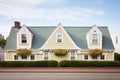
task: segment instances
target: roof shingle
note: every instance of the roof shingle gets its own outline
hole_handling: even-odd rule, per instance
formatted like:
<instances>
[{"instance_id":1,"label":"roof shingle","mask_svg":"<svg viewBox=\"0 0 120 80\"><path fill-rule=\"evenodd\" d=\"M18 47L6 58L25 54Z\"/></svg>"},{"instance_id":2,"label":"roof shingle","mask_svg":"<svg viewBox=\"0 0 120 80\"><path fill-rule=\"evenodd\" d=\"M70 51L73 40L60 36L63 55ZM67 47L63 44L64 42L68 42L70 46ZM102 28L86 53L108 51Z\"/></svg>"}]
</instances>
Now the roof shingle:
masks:
<instances>
[{"instance_id":1,"label":"roof shingle","mask_svg":"<svg viewBox=\"0 0 120 80\"><path fill-rule=\"evenodd\" d=\"M57 27L53 26L45 26L41 27L27 27L33 35L32 47L30 48L34 49L38 49L43 46L43 45L47 40L52 33L55 29ZM64 28L71 38L79 48L86 49L88 49L86 37L87 32L93 27L77 27L71 26L73 27L69 26L67 26L65 27ZM97 27L101 30L102 34L102 48L106 50L114 50L114 49L113 45L112 40L107 27ZM16 43L17 39L16 41L16 35L19 29L17 29L13 27L12 28L10 34L7 40L7 44L6 47L7 50L16 50L16 45L17 47Z\"/></svg>"}]
</instances>

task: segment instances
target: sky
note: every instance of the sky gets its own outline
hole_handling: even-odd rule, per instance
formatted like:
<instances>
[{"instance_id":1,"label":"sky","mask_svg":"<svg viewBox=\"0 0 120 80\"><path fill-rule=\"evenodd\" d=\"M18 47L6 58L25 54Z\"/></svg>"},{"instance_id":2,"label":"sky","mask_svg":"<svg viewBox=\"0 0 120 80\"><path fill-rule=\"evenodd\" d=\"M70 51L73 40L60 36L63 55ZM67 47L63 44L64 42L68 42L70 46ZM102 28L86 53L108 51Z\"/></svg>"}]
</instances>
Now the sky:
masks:
<instances>
[{"instance_id":1,"label":"sky","mask_svg":"<svg viewBox=\"0 0 120 80\"><path fill-rule=\"evenodd\" d=\"M110 33L120 30L120 0L0 0L0 34L1 34L6 37L8 37L12 26L14 25L14 21L18 21L21 23L21 27L22 25L31 26L57 26L59 22L60 23L64 26L92 26L95 24L98 26L108 26Z\"/></svg>"}]
</instances>

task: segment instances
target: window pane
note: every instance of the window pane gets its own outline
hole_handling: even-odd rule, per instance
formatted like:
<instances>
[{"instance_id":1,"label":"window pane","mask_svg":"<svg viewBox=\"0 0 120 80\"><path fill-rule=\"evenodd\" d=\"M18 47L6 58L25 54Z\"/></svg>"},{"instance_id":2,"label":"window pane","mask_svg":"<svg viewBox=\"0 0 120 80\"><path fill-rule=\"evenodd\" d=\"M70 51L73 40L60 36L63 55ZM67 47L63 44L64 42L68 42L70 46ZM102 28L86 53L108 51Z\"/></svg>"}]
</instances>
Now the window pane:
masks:
<instances>
[{"instance_id":1,"label":"window pane","mask_svg":"<svg viewBox=\"0 0 120 80\"><path fill-rule=\"evenodd\" d=\"M98 34L92 34L92 44L98 44Z\"/></svg>"},{"instance_id":2,"label":"window pane","mask_svg":"<svg viewBox=\"0 0 120 80\"><path fill-rule=\"evenodd\" d=\"M16 55L14 55L14 60L18 60L18 56Z\"/></svg>"},{"instance_id":3,"label":"window pane","mask_svg":"<svg viewBox=\"0 0 120 80\"><path fill-rule=\"evenodd\" d=\"M98 35L96 34L92 34L92 38L98 38Z\"/></svg>"},{"instance_id":4,"label":"window pane","mask_svg":"<svg viewBox=\"0 0 120 80\"><path fill-rule=\"evenodd\" d=\"M48 52L45 52L44 55L44 60L48 60L49 59Z\"/></svg>"},{"instance_id":5,"label":"window pane","mask_svg":"<svg viewBox=\"0 0 120 80\"><path fill-rule=\"evenodd\" d=\"M100 57L101 60L104 60L105 58L104 54L103 56L102 54Z\"/></svg>"},{"instance_id":6,"label":"window pane","mask_svg":"<svg viewBox=\"0 0 120 80\"><path fill-rule=\"evenodd\" d=\"M57 35L57 42L62 42L62 35Z\"/></svg>"},{"instance_id":7,"label":"window pane","mask_svg":"<svg viewBox=\"0 0 120 80\"><path fill-rule=\"evenodd\" d=\"M27 35L26 34L22 34L21 37L22 42L21 40L22 43L27 43Z\"/></svg>"},{"instance_id":8,"label":"window pane","mask_svg":"<svg viewBox=\"0 0 120 80\"><path fill-rule=\"evenodd\" d=\"M21 56L21 59L27 59L27 56Z\"/></svg>"},{"instance_id":9,"label":"window pane","mask_svg":"<svg viewBox=\"0 0 120 80\"><path fill-rule=\"evenodd\" d=\"M75 52L71 52L71 60L75 60Z\"/></svg>"},{"instance_id":10,"label":"window pane","mask_svg":"<svg viewBox=\"0 0 120 80\"><path fill-rule=\"evenodd\" d=\"M35 55L31 55L31 60L34 60L35 59Z\"/></svg>"},{"instance_id":11,"label":"window pane","mask_svg":"<svg viewBox=\"0 0 120 80\"><path fill-rule=\"evenodd\" d=\"M97 59L97 56L92 56L92 59Z\"/></svg>"},{"instance_id":12,"label":"window pane","mask_svg":"<svg viewBox=\"0 0 120 80\"><path fill-rule=\"evenodd\" d=\"M98 39L92 39L92 44L98 44Z\"/></svg>"},{"instance_id":13,"label":"window pane","mask_svg":"<svg viewBox=\"0 0 120 80\"><path fill-rule=\"evenodd\" d=\"M88 55L84 55L84 59L87 60L88 60Z\"/></svg>"}]
</instances>

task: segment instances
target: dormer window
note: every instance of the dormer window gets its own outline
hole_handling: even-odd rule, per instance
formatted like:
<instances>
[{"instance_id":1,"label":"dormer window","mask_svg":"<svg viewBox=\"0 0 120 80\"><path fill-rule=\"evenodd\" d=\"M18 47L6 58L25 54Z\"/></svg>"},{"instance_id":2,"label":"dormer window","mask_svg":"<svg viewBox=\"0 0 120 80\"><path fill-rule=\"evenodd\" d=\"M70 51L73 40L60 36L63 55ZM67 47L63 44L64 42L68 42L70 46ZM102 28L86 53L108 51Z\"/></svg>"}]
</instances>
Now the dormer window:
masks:
<instances>
[{"instance_id":1,"label":"dormer window","mask_svg":"<svg viewBox=\"0 0 120 80\"><path fill-rule=\"evenodd\" d=\"M87 34L87 38L88 48L91 49L102 49L102 33L100 29L95 25L89 30L89 32Z\"/></svg>"},{"instance_id":2,"label":"dormer window","mask_svg":"<svg viewBox=\"0 0 120 80\"><path fill-rule=\"evenodd\" d=\"M98 34L92 34L92 44L98 44Z\"/></svg>"},{"instance_id":3,"label":"dormer window","mask_svg":"<svg viewBox=\"0 0 120 80\"><path fill-rule=\"evenodd\" d=\"M59 34L57 36L57 42L60 43L62 42L62 36L63 35Z\"/></svg>"},{"instance_id":4,"label":"dormer window","mask_svg":"<svg viewBox=\"0 0 120 80\"><path fill-rule=\"evenodd\" d=\"M25 25L23 25L19 30L19 32L18 30L16 37L17 35L17 49L23 48L30 49L31 49L32 45L32 43L33 35Z\"/></svg>"},{"instance_id":5,"label":"dormer window","mask_svg":"<svg viewBox=\"0 0 120 80\"><path fill-rule=\"evenodd\" d=\"M21 43L27 43L27 34L21 34Z\"/></svg>"}]
</instances>

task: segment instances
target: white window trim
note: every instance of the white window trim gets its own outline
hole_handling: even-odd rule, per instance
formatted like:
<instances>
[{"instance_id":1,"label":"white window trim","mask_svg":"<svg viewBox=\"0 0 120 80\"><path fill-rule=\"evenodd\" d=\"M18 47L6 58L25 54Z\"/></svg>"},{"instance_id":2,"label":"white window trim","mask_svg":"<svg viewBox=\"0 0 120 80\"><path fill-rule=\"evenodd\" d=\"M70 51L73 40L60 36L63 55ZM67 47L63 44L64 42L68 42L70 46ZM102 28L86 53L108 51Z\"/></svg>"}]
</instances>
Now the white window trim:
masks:
<instances>
[{"instance_id":1,"label":"white window trim","mask_svg":"<svg viewBox=\"0 0 120 80\"><path fill-rule=\"evenodd\" d=\"M71 50L69 53L69 60L73 60L71 58ZM75 59L76 61L76 51L74 51L75 57L74 61Z\"/></svg>"},{"instance_id":2,"label":"white window trim","mask_svg":"<svg viewBox=\"0 0 120 80\"><path fill-rule=\"evenodd\" d=\"M106 55L105 54L101 54L104 55L104 60L102 60L100 56L99 55L99 60L103 61L107 60L106 59Z\"/></svg>"},{"instance_id":3,"label":"white window trim","mask_svg":"<svg viewBox=\"0 0 120 80\"><path fill-rule=\"evenodd\" d=\"M27 59L22 59L22 56L20 56L20 60L23 61L28 61L29 60L29 56L27 56Z\"/></svg>"},{"instance_id":4,"label":"white window trim","mask_svg":"<svg viewBox=\"0 0 120 80\"><path fill-rule=\"evenodd\" d=\"M29 54L29 60L34 61L36 61L36 55L35 54L31 54L30 56ZM34 60L31 60L31 55L34 55Z\"/></svg>"},{"instance_id":5,"label":"white window trim","mask_svg":"<svg viewBox=\"0 0 120 80\"><path fill-rule=\"evenodd\" d=\"M89 60L89 55L87 54L83 54L83 60L87 60L85 61ZM88 55L88 59L85 59L85 55Z\"/></svg>"},{"instance_id":6,"label":"white window trim","mask_svg":"<svg viewBox=\"0 0 120 80\"><path fill-rule=\"evenodd\" d=\"M50 52L48 50L48 60L50 60ZM43 60L45 60L44 57L45 55L43 51Z\"/></svg>"},{"instance_id":7,"label":"white window trim","mask_svg":"<svg viewBox=\"0 0 120 80\"><path fill-rule=\"evenodd\" d=\"M91 43L92 45L96 45L100 44L100 34L96 33L92 33L91 36ZM97 39L97 44L94 44L92 40L94 39ZM93 34L97 34L97 38L93 38Z\"/></svg>"},{"instance_id":8,"label":"white window trim","mask_svg":"<svg viewBox=\"0 0 120 80\"><path fill-rule=\"evenodd\" d=\"M98 55L97 58L98 59L93 59L91 55L90 58L90 59L94 61L95 60L99 60L100 59Z\"/></svg>"},{"instance_id":9,"label":"white window trim","mask_svg":"<svg viewBox=\"0 0 120 80\"><path fill-rule=\"evenodd\" d=\"M19 39L20 43L21 44L28 44L28 35L27 33L21 33L20 36L20 41ZM27 42L27 43L22 43L22 34L26 34Z\"/></svg>"},{"instance_id":10,"label":"white window trim","mask_svg":"<svg viewBox=\"0 0 120 80\"><path fill-rule=\"evenodd\" d=\"M56 36L56 43L63 43L63 34L61 33L57 33ZM57 39L58 41L58 35L61 35L62 37L62 42L58 42Z\"/></svg>"},{"instance_id":11,"label":"white window trim","mask_svg":"<svg viewBox=\"0 0 120 80\"><path fill-rule=\"evenodd\" d=\"M18 60L15 60L14 57L16 54L14 54L12 55L13 59L12 57L13 61L19 61L20 60L20 56L18 56Z\"/></svg>"}]
</instances>

